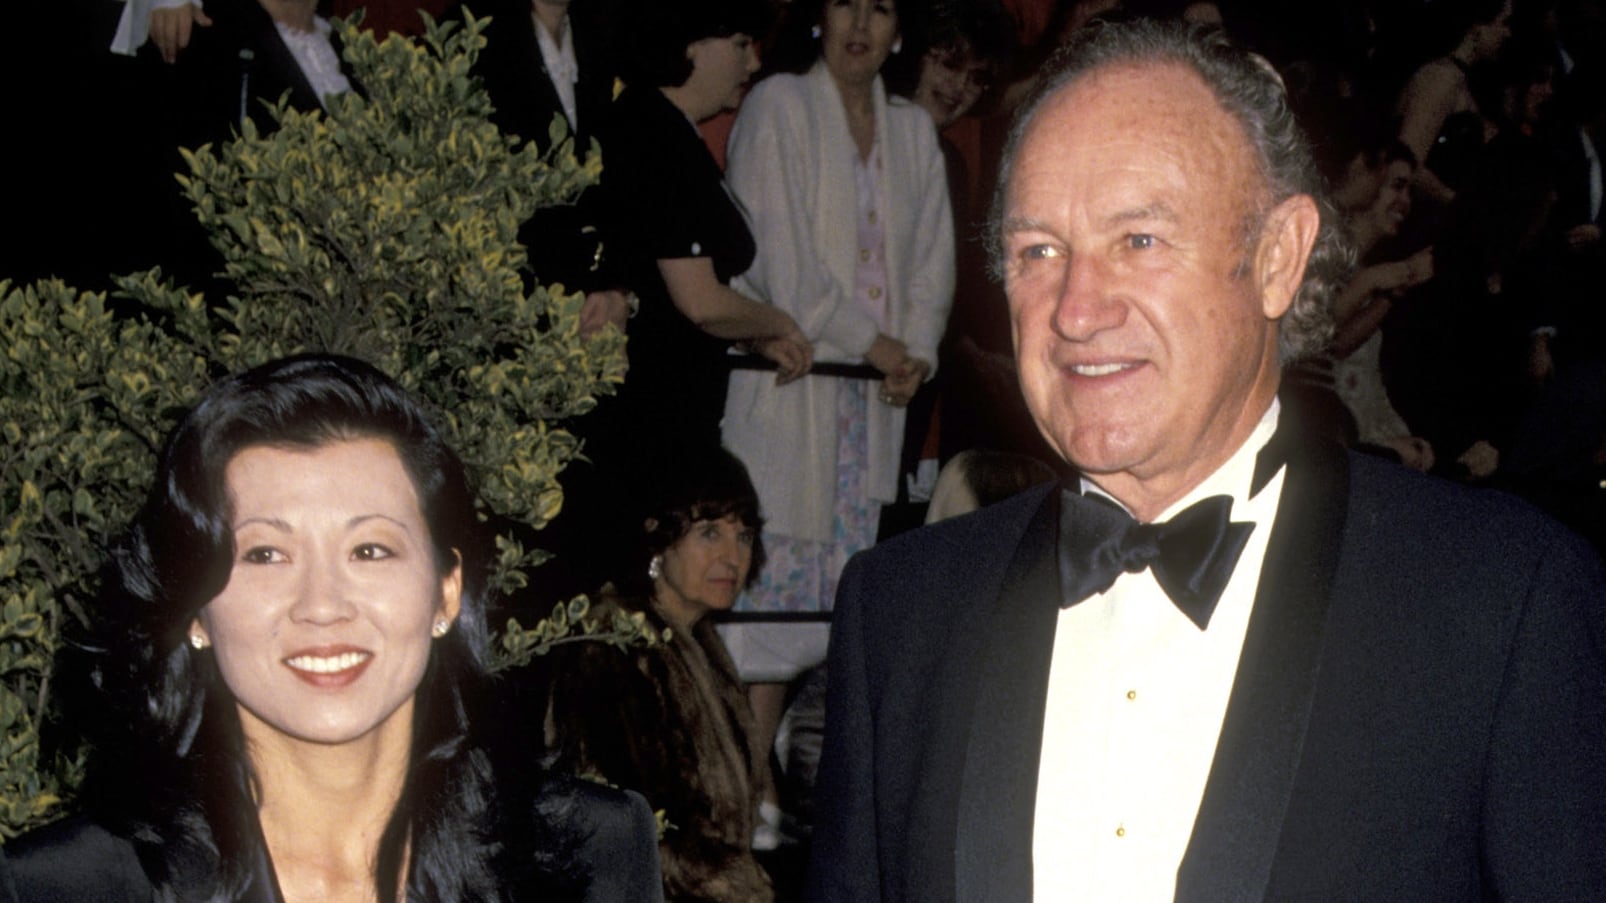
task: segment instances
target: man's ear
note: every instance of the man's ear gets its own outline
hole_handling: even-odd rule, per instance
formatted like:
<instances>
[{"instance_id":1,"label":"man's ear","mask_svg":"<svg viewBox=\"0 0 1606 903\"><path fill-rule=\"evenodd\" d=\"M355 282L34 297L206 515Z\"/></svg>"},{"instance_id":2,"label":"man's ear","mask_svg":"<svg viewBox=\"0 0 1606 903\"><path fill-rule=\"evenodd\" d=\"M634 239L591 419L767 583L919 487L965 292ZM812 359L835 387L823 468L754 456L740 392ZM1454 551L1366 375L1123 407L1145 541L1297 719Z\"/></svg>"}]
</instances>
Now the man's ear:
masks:
<instances>
[{"instance_id":1,"label":"man's ear","mask_svg":"<svg viewBox=\"0 0 1606 903\"><path fill-rule=\"evenodd\" d=\"M1302 282L1306 264L1320 228L1320 214L1316 203L1310 195L1300 194L1287 198L1271 210L1264 220L1254 258L1253 277L1261 295L1263 310L1267 319L1278 319L1286 313Z\"/></svg>"}]
</instances>

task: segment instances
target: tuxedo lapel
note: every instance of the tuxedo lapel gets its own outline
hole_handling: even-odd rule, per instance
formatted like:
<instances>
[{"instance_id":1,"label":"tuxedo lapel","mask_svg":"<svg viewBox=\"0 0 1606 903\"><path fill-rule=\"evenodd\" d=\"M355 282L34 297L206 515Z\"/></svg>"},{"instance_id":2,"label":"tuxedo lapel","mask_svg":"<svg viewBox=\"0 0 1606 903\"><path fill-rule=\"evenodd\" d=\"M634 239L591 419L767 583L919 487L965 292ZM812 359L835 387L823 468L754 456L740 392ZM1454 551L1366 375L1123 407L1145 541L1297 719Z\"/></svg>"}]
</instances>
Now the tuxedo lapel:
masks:
<instances>
[{"instance_id":1,"label":"tuxedo lapel","mask_svg":"<svg viewBox=\"0 0 1606 903\"><path fill-rule=\"evenodd\" d=\"M1347 507L1348 471L1343 451L1332 445L1295 443L1284 433L1273 440L1290 448L1286 474L1236 675L1213 762L1187 852L1178 871L1178 901L1260 900L1265 892L1299 763L1322 653L1323 630Z\"/></svg>"},{"instance_id":2,"label":"tuxedo lapel","mask_svg":"<svg viewBox=\"0 0 1606 903\"><path fill-rule=\"evenodd\" d=\"M571 24L579 73L575 89L576 114L581 123L576 130L576 153L585 152L590 139L599 133L598 124L606 118L614 95L614 72L600 43L601 36L605 34L603 23L584 16L576 19L571 12Z\"/></svg>"},{"instance_id":3,"label":"tuxedo lapel","mask_svg":"<svg viewBox=\"0 0 1606 903\"><path fill-rule=\"evenodd\" d=\"M252 2L241 5L248 16L248 26L253 36L250 43L254 45L258 58L246 64L252 69L249 77L259 81L251 92L262 99L250 101L252 107L245 114L255 116L261 103L276 103L285 90L289 90L289 103L292 109L311 111L321 109L317 93L282 39L271 17L258 3Z\"/></svg>"},{"instance_id":4,"label":"tuxedo lapel","mask_svg":"<svg viewBox=\"0 0 1606 903\"><path fill-rule=\"evenodd\" d=\"M960 901L1010 901L1031 899L1032 865L1031 843L1048 674L1059 605L1057 554L1059 491L1050 491L1027 527L1002 582L1002 590L993 605L976 605L964 636L975 638L966 667L956 669L957 679L970 687L972 703L961 765L955 845L955 898Z\"/></svg>"},{"instance_id":5,"label":"tuxedo lapel","mask_svg":"<svg viewBox=\"0 0 1606 903\"><path fill-rule=\"evenodd\" d=\"M563 108L540 48L536 23L527 4L502 0L484 5L490 20L484 33L486 44L477 66L497 109L492 118L506 132L536 143L543 151L550 146L549 131L554 115L563 115ZM482 6L475 4L472 10L479 15Z\"/></svg>"}]
</instances>

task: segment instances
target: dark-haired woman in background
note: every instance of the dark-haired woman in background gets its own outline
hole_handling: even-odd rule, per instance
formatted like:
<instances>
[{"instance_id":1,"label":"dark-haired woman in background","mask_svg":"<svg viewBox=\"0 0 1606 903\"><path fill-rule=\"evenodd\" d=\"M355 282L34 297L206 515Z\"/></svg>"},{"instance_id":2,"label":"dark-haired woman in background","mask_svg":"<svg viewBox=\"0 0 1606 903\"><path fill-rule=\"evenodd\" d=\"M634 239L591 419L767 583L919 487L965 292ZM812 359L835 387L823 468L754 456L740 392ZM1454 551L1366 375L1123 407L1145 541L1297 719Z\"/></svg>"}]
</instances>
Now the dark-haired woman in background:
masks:
<instances>
[{"instance_id":1,"label":"dark-haired woman in background","mask_svg":"<svg viewBox=\"0 0 1606 903\"><path fill-rule=\"evenodd\" d=\"M921 21L918 33L907 35L911 52L895 55L884 68L887 91L912 100L930 114L939 133L968 113L1001 74L1013 50L1013 22L998 0L935 0Z\"/></svg>"},{"instance_id":2,"label":"dark-haired woman in background","mask_svg":"<svg viewBox=\"0 0 1606 903\"><path fill-rule=\"evenodd\" d=\"M630 507L619 478L642 470L669 446L717 446L726 390L728 349L736 342L775 361L779 373L769 378L788 383L808 370L812 347L788 313L731 289L730 281L753 263L754 241L746 220L726 188L722 174L696 129L696 123L737 105L758 62L754 38L766 31L770 13L763 0L693 0L637 6L630 21L628 85L612 104L597 133L606 158L606 172L595 191L602 222L612 243L608 254L639 301L639 309L627 326L629 371L617 397L588 416L584 427L594 478L576 487L579 504L567 513L573 528L560 543L559 564L581 565L581 580L573 592L590 592L619 573L615 538L635 529L621 517Z\"/></svg>"},{"instance_id":3,"label":"dark-haired woman in background","mask_svg":"<svg viewBox=\"0 0 1606 903\"><path fill-rule=\"evenodd\" d=\"M729 282L752 264L756 247L747 223L725 187L720 170L695 127L698 122L737 107L759 62L755 40L768 30L769 12L765 0L693 0L645 6L638 11L627 87L616 100L601 141L608 164L600 187L611 231L620 239L628 271L627 281L640 298L640 310L628 328L630 371L620 396L627 436L648 435L697 447L717 444L726 388L725 352L733 342L743 343L777 363L779 383L789 382L809 370L813 347L787 312L732 290Z\"/></svg>"},{"instance_id":4,"label":"dark-haired woman in background","mask_svg":"<svg viewBox=\"0 0 1606 903\"><path fill-rule=\"evenodd\" d=\"M753 582L764 560L757 497L743 464L722 448L713 446L662 462L642 496L635 569L617 593L606 593L600 603L604 614L616 608L637 613L670 637L662 647L622 652L590 644L559 650L549 663L555 676L547 720L559 767L597 775L612 784L641 792L670 824L660 846L666 900L760 903L772 899L771 881L750 850L761 795L769 785L768 749L754 744L752 718L736 669L707 614L730 609L739 593Z\"/></svg>"},{"instance_id":5,"label":"dark-haired woman in background","mask_svg":"<svg viewBox=\"0 0 1606 903\"><path fill-rule=\"evenodd\" d=\"M1439 28L1447 33L1448 52L1423 64L1411 75L1398 100L1395 110L1401 121L1400 138L1421 163L1412 184L1419 198L1447 208L1477 166L1479 154L1488 136L1487 114L1479 108L1471 82L1472 67L1494 59L1510 35L1511 0L1470 0L1461 3L1445 4L1433 12Z\"/></svg>"},{"instance_id":6,"label":"dark-haired woman in background","mask_svg":"<svg viewBox=\"0 0 1606 903\"><path fill-rule=\"evenodd\" d=\"M918 30L906 29L906 50L889 60L883 72L888 92L907 97L927 111L936 125L945 162L956 236L956 290L941 350L941 374L916 396L909 409L904 441L902 471L917 474L933 408L940 404L941 458L946 460L958 450L972 448L1017 448L1042 442L1021 397L1015 371L1007 306L1000 286L990 277L985 243L973 239L982 233L994 179L981 163L991 127L985 113L961 122L977 105L996 109L997 96L983 102L1000 76L1012 71L1015 25L998 0L936 0L921 19Z\"/></svg>"},{"instance_id":7,"label":"dark-haired woman in background","mask_svg":"<svg viewBox=\"0 0 1606 903\"><path fill-rule=\"evenodd\" d=\"M379 371L351 359L312 355L272 363L218 383L176 428L162 456L152 494L120 549L87 638L57 672L78 695L68 714L91 745L91 767L80 797L86 812L8 843L0 860L0 900L478 901L658 899L652 818L640 800L587 784L548 782L531 761L498 768L470 713L484 705L488 548L461 465L415 402Z\"/></svg>"}]
</instances>

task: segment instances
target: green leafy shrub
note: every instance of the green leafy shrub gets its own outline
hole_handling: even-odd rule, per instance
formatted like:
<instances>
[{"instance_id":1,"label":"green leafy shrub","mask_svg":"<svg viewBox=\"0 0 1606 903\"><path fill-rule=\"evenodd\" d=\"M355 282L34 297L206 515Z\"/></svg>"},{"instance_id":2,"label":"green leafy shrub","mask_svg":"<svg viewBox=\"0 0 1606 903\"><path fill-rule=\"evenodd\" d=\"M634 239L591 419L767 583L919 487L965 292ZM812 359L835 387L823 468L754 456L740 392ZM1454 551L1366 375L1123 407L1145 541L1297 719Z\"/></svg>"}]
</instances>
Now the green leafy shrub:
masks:
<instances>
[{"instance_id":1,"label":"green leafy shrub","mask_svg":"<svg viewBox=\"0 0 1606 903\"><path fill-rule=\"evenodd\" d=\"M8 837L45 818L79 774L76 758L41 763L37 734L49 704L49 668L63 618L84 616L83 605L107 542L131 517L153 472L156 451L175 411L190 403L207 380L207 361L149 322L115 317L100 294L79 294L56 281L17 290L0 281L0 424L6 452L0 470L0 745L0 837Z\"/></svg>"}]
</instances>

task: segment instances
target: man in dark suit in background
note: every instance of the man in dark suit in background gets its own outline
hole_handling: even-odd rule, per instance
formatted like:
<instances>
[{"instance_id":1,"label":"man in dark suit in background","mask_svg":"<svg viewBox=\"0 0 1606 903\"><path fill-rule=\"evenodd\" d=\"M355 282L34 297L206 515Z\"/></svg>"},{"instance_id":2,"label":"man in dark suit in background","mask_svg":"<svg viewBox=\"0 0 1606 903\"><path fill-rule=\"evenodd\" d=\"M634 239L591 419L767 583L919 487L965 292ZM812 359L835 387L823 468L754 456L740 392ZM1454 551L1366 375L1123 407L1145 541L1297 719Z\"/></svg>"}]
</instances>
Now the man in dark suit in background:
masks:
<instances>
[{"instance_id":1,"label":"man in dark suit in background","mask_svg":"<svg viewBox=\"0 0 1606 903\"><path fill-rule=\"evenodd\" d=\"M468 0L462 5L478 16L490 18L476 69L495 108L491 118L504 132L548 150L554 117L561 116L577 157L585 157L610 110L617 72L611 47L607 0L586 0L576 6L568 0ZM529 249L531 265L537 280L545 284L560 282L569 290L588 293L582 316L582 330L590 331L610 322L624 331L629 308L617 275L608 264L605 238L598 230L600 215L589 192L576 205L544 208L521 228L520 239Z\"/></svg>"},{"instance_id":2,"label":"man in dark suit in background","mask_svg":"<svg viewBox=\"0 0 1606 903\"><path fill-rule=\"evenodd\" d=\"M1386 463L1304 441L1276 398L1282 362L1321 346L1328 300L1347 263L1307 151L1270 65L1217 36L1143 22L1085 32L1045 75L1012 129L995 215L996 262L1005 280L1024 393L1043 436L1084 475L1079 484L1038 489L971 516L894 539L854 559L843 576L835 614L809 898L834 901L1237 900L1606 899L1606 599L1598 559L1573 536L1515 501L1418 477Z\"/></svg>"},{"instance_id":3,"label":"man in dark suit in background","mask_svg":"<svg viewBox=\"0 0 1606 903\"><path fill-rule=\"evenodd\" d=\"M552 147L551 129L559 118L578 158L593 152L593 143L611 114L618 71L616 45L621 27L617 0L463 0L459 9L490 20L483 33L486 43L475 66L495 109L490 117L502 131L547 151ZM607 580L616 578L617 555L610 553L625 526L617 521L623 509L621 458L630 447L629 424L615 399L603 398L596 409L564 426L583 440L586 459L573 462L561 475L565 498L562 513L538 536L527 541L555 554L539 580L521 597L520 604L545 605L595 591ZM538 283L586 294L580 317L581 335L588 335L610 324L625 333L635 303L616 241L609 235L600 193L592 187L571 204L541 208L521 226L518 240L528 248L532 275ZM607 179L607 149L603 149L603 179Z\"/></svg>"}]
</instances>

